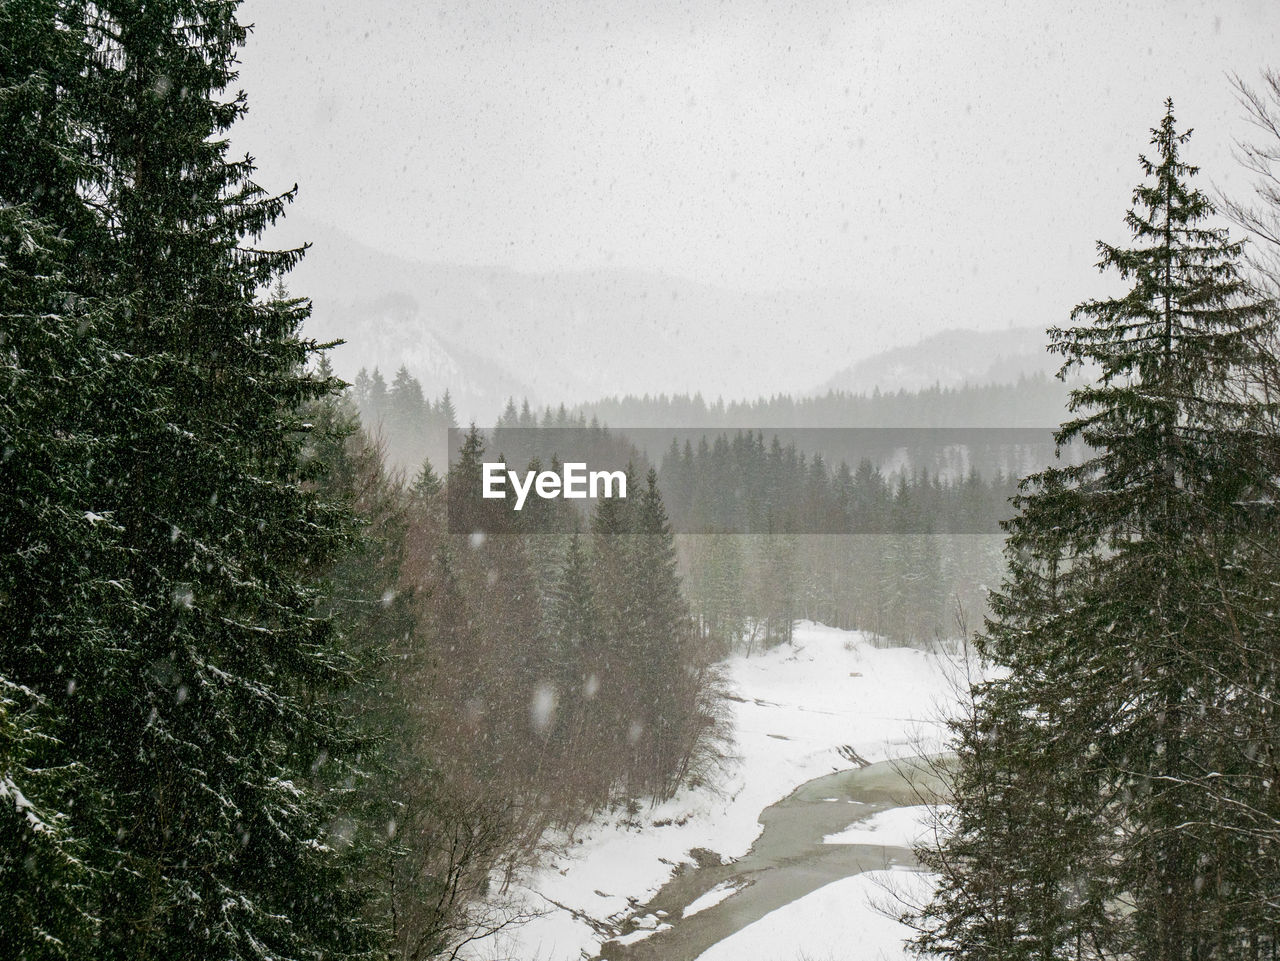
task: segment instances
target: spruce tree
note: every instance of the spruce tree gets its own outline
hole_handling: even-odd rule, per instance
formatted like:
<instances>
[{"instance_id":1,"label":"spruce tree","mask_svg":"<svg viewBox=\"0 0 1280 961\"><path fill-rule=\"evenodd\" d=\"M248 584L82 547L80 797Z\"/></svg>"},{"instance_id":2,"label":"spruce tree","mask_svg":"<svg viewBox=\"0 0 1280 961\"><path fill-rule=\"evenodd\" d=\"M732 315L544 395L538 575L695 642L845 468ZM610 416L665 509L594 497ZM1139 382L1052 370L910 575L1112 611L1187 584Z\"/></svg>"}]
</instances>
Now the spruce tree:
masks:
<instances>
[{"instance_id":1,"label":"spruce tree","mask_svg":"<svg viewBox=\"0 0 1280 961\"><path fill-rule=\"evenodd\" d=\"M590 525L590 589L596 613L597 641L590 652L585 667L589 680L588 727L593 744L602 755L616 758L629 756L628 740L634 741L639 737L631 735L637 728L631 670L631 630L636 613L632 576L628 555L629 540L634 527L634 500L629 496L627 500L601 498L596 502ZM634 472L628 469L627 491L634 491Z\"/></svg>"},{"instance_id":2,"label":"spruce tree","mask_svg":"<svg viewBox=\"0 0 1280 961\"><path fill-rule=\"evenodd\" d=\"M698 698L704 666L695 643L691 617L681 591L672 532L657 484L656 471L650 468L635 507L635 534L627 538L633 616L624 649L632 691L632 737L639 781L660 797L674 792L685 770L687 759L701 733L697 728Z\"/></svg>"},{"instance_id":3,"label":"spruce tree","mask_svg":"<svg viewBox=\"0 0 1280 961\"><path fill-rule=\"evenodd\" d=\"M1073 327L1051 331L1054 348L1065 356L1063 376L1080 367L1098 378L1072 392L1071 418L1056 434L1060 447L1082 439L1089 447L1083 464L1053 468L1025 480L1008 531L1009 578L995 597L981 647L1008 675L980 690L973 745L961 744L956 800L959 829L937 856L950 865L939 895L921 916L920 948L949 956L1048 957L1063 954L1164 959L1251 956L1274 947L1276 863L1275 802L1256 789L1269 781L1274 734L1265 732L1276 662L1265 615L1272 588L1251 571L1267 563L1248 533L1251 519L1243 504L1276 500L1275 410L1250 388L1275 332L1272 305L1252 294L1240 270L1242 246L1208 223L1213 206L1190 182L1197 170L1180 158L1188 134L1177 132L1171 102L1141 165L1147 176L1126 219L1135 241L1126 249L1100 243L1101 264L1132 285L1125 295L1078 306ZM975 924L1000 909L1010 922L997 952L974 940ZM1010 816L1040 825L1040 832L983 836ZM999 877L1016 879L1003 908L985 894ZM988 826L967 831L975 813ZM1261 870L1239 872L1241 858ZM979 771L979 743L988 751Z\"/></svg>"},{"instance_id":4,"label":"spruce tree","mask_svg":"<svg viewBox=\"0 0 1280 961\"><path fill-rule=\"evenodd\" d=\"M97 511L89 474L102 445L92 429L97 403L122 366L102 336L110 314L107 299L90 290L79 275L79 247L94 242L99 230L78 190L93 168L84 126L83 65L88 52L83 11L62 2L0 2L0 210L0 638L0 892L0 941L7 955L21 959L76 958L91 952L101 914L92 896L96 856L80 813L103 788L89 756L74 749L77 691L93 681L110 644L104 615L128 595L128 587L112 587L101 574L117 551L115 522Z\"/></svg>"},{"instance_id":5,"label":"spruce tree","mask_svg":"<svg viewBox=\"0 0 1280 961\"><path fill-rule=\"evenodd\" d=\"M599 763L605 733L597 707L603 658L599 617L592 591L589 560L580 534L576 531L570 538L552 597L549 631L552 641L551 671L561 707L556 720L555 735L561 747L565 774L580 799L591 805L607 801L610 786L605 765Z\"/></svg>"},{"instance_id":6,"label":"spruce tree","mask_svg":"<svg viewBox=\"0 0 1280 961\"><path fill-rule=\"evenodd\" d=\"M458 425L458 417L456 409L451 398L450 392L446 389L440 401L440 413L445 425L446 429L455 429Z\"/></svg>"},{"instance_id":7,"label":"spruce tree","mask_svg":"<svg viewBox=\"0 0 1280 961\"><path fill-rule=\"evenodd\" d=\"M405 897L424 897L418 874L411 808L428 802L432 757L425 749L424 726L415 704L423 689L423 657L415 641L419 629L414 617L414 587L403 578L410 522L409 504L423 506L424 493L411 500L385 470L379 450L360 429L353 399L345 395L324 397L306 406L303 412L311 426L301 457L315 469L314 487L325 501L345 508L347 544L328 566L315 571L319 617L331 618L342 632L342 655L354 669L350 684L329 693L330 708L355 735L349 753L360 756L358 766L348 758L320 758L309 773L314 789L331 791L340 800L333 817L343 820L348 847L345 867L354 884L371 892L364 914L383 937L395 944ZM327 380L332 373L326 356L316 366L317 375Z\"/></svg>"},{"instance_id":8,"label":"spruce tree","mask_svg":"<svg viewBox=\"0 0 1280 961\"><path fill-rule=\"evenodd\" d=\"M416 497L427 501L434 500L443 493L443 483L429 461L424 460L411 485L411 490Z\"/></svg>"},{"instance_id":9,"label":"spruce tree","mask_svg":"<svg viewBox=\"0 0 1280 961\"><path fill-rule=\"evenodd\" d=\"M6 679L33 694L15 716L50 715L58 762L70 772L64 831L83 855L90 881L78 905L94 924L96 958L293 958L363 954L368 941L355 894L345 886L330 795L309 782L313 765L344 757L348 739L323 694L347 684L347 664L325 619L316 617L311 575L344 545L338 514L308 489L300 406L337 386L305 371L317 346L298 335L307 303L262 296L301 253L257 250L252 243L281 214L290 196L269 196L253 183L250 159L229 159L225 133L246 108L243 95L227 94L244 34L233 3L165 0L149 3L5 5L5 38L19 38L18 97L51 80L34 113L4 111L10 133L15 115L42 118L3 146L7 165L27 134L65 130L40 148L53 165L2 180L7 225L34 212L46 218L43 236L65 246L63 283L39 265L70 311L56 316L37 290L38 323L6 313L18 336L7 346L16 416L4 425L18 499L5 505L6 534L26 542L5 572ZM6 260L2 285L34 292L20 263ZM20 226L20 257L45 244L38 233ZM38 481L56 496L22 492ZM57 349L33 351L41 337Z\"/></svg>"}]
</instances>

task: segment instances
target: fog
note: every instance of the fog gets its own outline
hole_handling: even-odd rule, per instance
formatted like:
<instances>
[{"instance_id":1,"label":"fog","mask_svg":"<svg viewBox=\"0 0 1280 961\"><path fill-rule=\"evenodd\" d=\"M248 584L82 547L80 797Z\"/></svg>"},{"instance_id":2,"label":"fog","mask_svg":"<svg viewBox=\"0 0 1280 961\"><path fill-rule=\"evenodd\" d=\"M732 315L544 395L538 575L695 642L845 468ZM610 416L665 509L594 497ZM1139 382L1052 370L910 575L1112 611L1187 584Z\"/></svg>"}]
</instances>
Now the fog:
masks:
<instances>
[{"instance_id":1,"label":"fog","mask_svg":"<svg viewBox=\"0 0 1280 961\"><path fill-rule=\"evenodd\" d=\"M1280 6L1268 0L1041 3L922 0L567 3L248 0L243 18L259 26L245 51L241 79L252 105L235 143L257 156L265 185L302 184L291 238L335 228L370 249L431 264L504 267L527 273L625 270L657 274L732 291L827 292L862 303L855 334L818 352L812 376L766 380L741 393L822 382L860 356L946 329L1042 326L1062 319L1071 305L1106 288L1092 267L1097 239L1123 240L1122 216L1140 174L1136 159L1171 95L1182 123L1197 129L1188 151L1213 185L1241 194L1248 186L1231 157L1232 141L1248 133L1228 75L1254 79L1280 44ZM323 272L320 296L339 298L348 279ZM750 310L735 317L745 341L774 336L753 328ZM414 302L430 328L431 298L417 291Z\"/></svg>"}]
</instances>

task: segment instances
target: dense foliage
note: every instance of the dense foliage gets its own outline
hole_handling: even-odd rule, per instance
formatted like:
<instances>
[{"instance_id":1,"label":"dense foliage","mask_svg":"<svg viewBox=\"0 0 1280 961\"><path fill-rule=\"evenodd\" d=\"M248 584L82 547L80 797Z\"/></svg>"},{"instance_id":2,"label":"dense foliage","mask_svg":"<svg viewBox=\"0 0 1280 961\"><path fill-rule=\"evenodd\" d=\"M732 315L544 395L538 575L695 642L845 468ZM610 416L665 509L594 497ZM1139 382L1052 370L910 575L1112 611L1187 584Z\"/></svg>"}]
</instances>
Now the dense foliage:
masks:
<instances>
[{"instance_id":1,"label":"dense foliage","mask_svg":"<svg viewBox=\"0 0 1280 961\"><path fill-rule=\"evenodd\" d=\"M1005 670L975 689L973 711L956 725L959 759L954 779L955 804L941 850L922 853L943 878L939 893L917 918L920 950L955 958L1121 957L1175 959L1274 957L1280 858L1276 728L1275 517L1280 460L1275 403L1267 388L1276 374L1274 305L1251 289L1241 269L1242 246L1208 223L1214 208L1196 188L1169 103L1127 218L1132 246L1100 245L1101 265L1131 285L1124 295L1078 306L1074 326L1050 331L1068 369L1094 364L1098 379L1072 392L1072 413L1058 437L1087 441L1093 455L1079 465L1050 469L1027 478L1008 532L1009 577L995 598L980 650Z\"/></svg>"},{"instance_id":2,"label":"dense foliage","mask_svg":"<svg viewBox=\"0 0 1280 961\"><path fill-rule=\"evenodd\" d=\"M329 623L314 618L310 571L343 549L339 518L302 485L300 405L332 391L334 383L305 370L315 346L298 335L306 304L259 296L299 255L253 249L251 241L280 215L289 197L267 195L252 182L252 162L228 158L224 133L245 110L242 97L226 95L244 33L230 4L180 2L91 4L8 0L0 13L7 50L0 104L4 381L0 434L4 455L0 673L5 692L6 766L3 888L23 891L21 910L3 912L4 940L21 957L295 957L363 955L372 943L362 925L346 921L358 900L326 830L332 811L329 795L303 787L316 756L343 757L346 734L331 712L310 705L351 681L351 663L335 651Z\"/></svg>"},{"instance_id":3,"label":"dense foliage","mask_svg":"<svg viewBox=\"0 0 1280 961\"><path fill-rule=\"evenodd\" d=\"M431 958L512 919L490 895L494 869L529 864L548 824L571 825L629 792L667 794L715 758L716 696L710 665L680 595L671 533L652 477L634 504L636 533L617 538L602 519L589 544L546 544L538 564L519 532L450 536L444 521L448 485L426 468L407 486L384 466L314 344L299 333L310 306L281 285L302 252L261 250L256 243L292 198L258 188L251 159L229 157L226 132L245 111L244 95L229 93L244 32L234 2L5 0L0 7L0 691L0 943L9 958ZM447 399L433 413L451 423Z\"/></svg>"}]
</instances>

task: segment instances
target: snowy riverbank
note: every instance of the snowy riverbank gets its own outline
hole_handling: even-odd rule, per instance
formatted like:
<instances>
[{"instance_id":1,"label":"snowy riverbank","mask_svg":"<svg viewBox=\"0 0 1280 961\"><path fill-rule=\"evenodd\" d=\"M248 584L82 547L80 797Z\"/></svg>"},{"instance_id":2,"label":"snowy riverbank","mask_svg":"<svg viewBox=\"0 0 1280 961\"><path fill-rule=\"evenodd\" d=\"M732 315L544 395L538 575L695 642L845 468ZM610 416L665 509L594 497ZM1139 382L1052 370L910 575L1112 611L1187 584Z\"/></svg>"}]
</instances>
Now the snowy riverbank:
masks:
<instances>
[{"instance_id":1,"label":"snowy riverbank","mask_svg":"<svg viewBox=\"0 0 1280 961\"><path fill-rule=\"evenodd\" d=\"M745 855L760 832L759 812L812 778L853 767L852 756L874 762L941 748L940 717L952 699L951 665L946 657L905 648L877 648L866 635L801 622L793 644L750 657L736 656L728 661L737 761L717 790L686 790L671 800L629 816L620 811L605 815L578 833L565 852L523 881L522 889L530 908L547 911L545 916L475 946L474 958L513 958L564 961L595 955L601 942L668 880L677 864L717 854L725 862ZM789 915L802 916L832 893L825 888L788 906ZM772 915L758 922L776 932L778 919ZM641 923L658 927L664 919L652 917Z\"/></svg>"}]
</instances>

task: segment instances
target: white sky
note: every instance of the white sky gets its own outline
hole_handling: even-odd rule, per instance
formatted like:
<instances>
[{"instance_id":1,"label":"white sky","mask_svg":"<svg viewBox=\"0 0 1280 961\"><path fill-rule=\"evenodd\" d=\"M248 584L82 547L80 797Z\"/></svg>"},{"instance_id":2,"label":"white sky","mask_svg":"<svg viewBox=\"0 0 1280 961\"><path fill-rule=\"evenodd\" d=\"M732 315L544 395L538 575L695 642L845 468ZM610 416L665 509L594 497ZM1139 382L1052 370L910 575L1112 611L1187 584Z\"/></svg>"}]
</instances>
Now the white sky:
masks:
<instances>
[{"instance_id":1,"label":"white sky","mask_svg":"<svg viewBox=\"0 0 1280 961\"><path fill-rule=\"evenodd\" d=\"M1205 168L1204 180L1242 191L1245 185L1230 156L1231 139L1247 132L1225 75L1234 71L1251 80L1268 64L1280 67L1280 0L1100 0L1092 3L958 0L718 0L568 0L554 4L529 0L247 0L241 20L256 23L241 73L252 111L234 141L259 159L264 186L302 185L299 213L340 227L366 243L424 261L503 265L529 270L610 266L657 270L737 289L853 287L949 316L946 325L999 326L1059 312L1096 291L1094 240L1124 240L1121 218L1140 172L1135 161L1170 94L1183 124L1197 128L1187 156Z\"/></svg>"}]
</instances>

